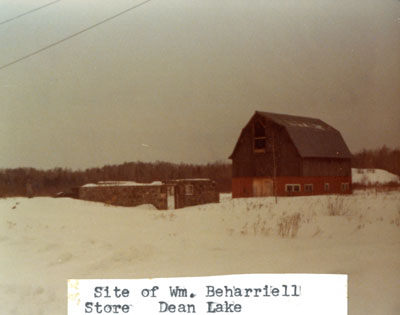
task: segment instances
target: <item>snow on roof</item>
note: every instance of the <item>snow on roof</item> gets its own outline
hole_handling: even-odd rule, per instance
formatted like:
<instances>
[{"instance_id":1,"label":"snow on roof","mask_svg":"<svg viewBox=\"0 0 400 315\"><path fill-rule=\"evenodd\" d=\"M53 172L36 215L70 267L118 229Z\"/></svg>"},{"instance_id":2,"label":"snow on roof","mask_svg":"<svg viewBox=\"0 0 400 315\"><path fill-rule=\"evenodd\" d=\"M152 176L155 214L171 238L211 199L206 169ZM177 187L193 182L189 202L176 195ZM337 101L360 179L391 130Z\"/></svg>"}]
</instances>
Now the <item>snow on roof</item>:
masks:
<instances>
[{"instance_id":1,"label":"snow on roof","mask_svg":"<svg viewBox=\"0 0 400 315\"><path fill-rule=\"evenodd\" d=\"M210 179L206 178L188 178L186 179L176 179L171 181L210 181Z\"/></svg>"},{"instance_id":2,"label":"snow on roof","mask_svg":"<svg viewBox=\"0 0 400 315\"><path fill-rule=\"evenodd\" d=\"M346 145L339 131L338 131L320 119L298 116L257 111L255 113L280 125L285 128L297 149L302 157L320 157L343 158L350 158L351 154Z\"/></svg>"},{"instance_id":3,"label":"snow on roof","mask_svg":"<svg viewBox=\"0 0 400 315\"><path fill-rule=\"evenodd\" d=\"M322 130L326 130L328 128L326 128L320 124L314 123L308 123L300 121L290 120L281 120L284 124L289 125L294 127L311 128Z\"/></svg>"},{"instance_id":4,"label":"snow on roof","mask_svg":"<svg viewBox=\"0 0 400 315\"><path fill-rule=\"evenodd\" d=\"M164 184L160 181L155 181L151 183L139 183L132 181L100 181L97 183L91 183L83 185L82 187L96 187L115 186L160 186Z\"/></svg>"},{"instance_id":5,"label":"snow on roof","mask_svg":"<svg viewBox=\"0 0 400 315\"><path fill-rule=\"evenodd\" d=\"M392 182L400 183L400 178L396 175L389 172L385 170L379 169L362 169L352 168L352 181L353 183L369 185L367 184L384 184Z\"/></svg>"}]
</instances>

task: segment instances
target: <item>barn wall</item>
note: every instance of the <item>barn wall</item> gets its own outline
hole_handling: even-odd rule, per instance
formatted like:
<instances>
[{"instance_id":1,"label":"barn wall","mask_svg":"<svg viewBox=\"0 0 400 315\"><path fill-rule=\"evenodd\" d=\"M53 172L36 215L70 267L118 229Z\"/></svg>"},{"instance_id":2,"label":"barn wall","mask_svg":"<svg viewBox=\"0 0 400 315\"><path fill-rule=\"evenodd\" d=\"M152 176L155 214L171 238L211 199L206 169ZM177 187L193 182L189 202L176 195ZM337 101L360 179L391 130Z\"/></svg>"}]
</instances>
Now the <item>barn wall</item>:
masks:
<instances>
[{"instance_id":1,"label":"barn wall","mask_svg":"<svg viewBox=\"0 0 400 315\"><path fill-rule=\"evenodd\" d=\"M352 194L352 186L351 177L347 176L340 176L324 177L320 176L316 177L308 177L286 176L284 177L278 177L275 179L276 187L276 192L278 196L305 196L310 195L333 194ZM232 198L253 197L253 182L256 180L265 179L266 182L275 180L271 177L267 177L261 178L260 177L254 178L246 177L248 178L233 178L232 183ZM285 189L286 184L300 184L300 191L288 193ZM305 190L305 184L313 184L313 189L310 193ZM345 191L342 190L342 183L349 183L349 189ZM329 183L329 191L325 191L325 183Z\"/></svg>"},{"instance_id":2,"label":"barn wall","mask_svg":"<svg viewBox=\"0 0 400 315\"><path fill-rule=\"evenodd\" d=\"M148 186L142 185L144 186L98 186L80 187L79 192L79 199L102 202L108 204L122 206L136 206L144 204L153 204L156 208L161 210L168 209L167 188L165 185L159 186L154 185Z\"/></svg>"},{"instance_id":3,"label":"barn wall","mask_svg":"<svg viewBox=\"0 0 400 315\"><path fill-rule=\"evenodd\" d=\"M309 158L303 160L303 176L351 176L351 164L350 159L335 159Z\"/></svg>"},{"instance_id":4,"label":"barn wall","mask_svg":"<svg viewBox=\"0 0 400 315\"><path fill-rule=\"evenodd\" d=\"M253 161L252 137L252 133L251 128L247 127L243 129L242 133L238 141L238 145L235 153L232 159L232 177L238 177L255 176L255 167Z\"/></svg>"},{"instance_id":5,"label":"barn wall","mask_svg":"<svg viewBox=\"0 0 400 315\"><path fill-rule=\"evenodd\" d=\"M255 116L243 130L239 139L237 147L232 158L232 167L233 177L266 177L274 175L274 153L275 155L276 176L301 176L301 159L297 151L285 129L271 122L267 121L262 117ZM267 140L267 148L266 152L258 153L253 151L253 124L256 119L262 120L265 125Z\"/></svg>"},{"instance_id":6,"label":"barn wall","mask_svg":"<svg viewBox=\"0 0 400 315\"><path fill-rule=\"evenodd\" d=\"M253 197L253 190L252 186L253 178L249 177L240 177L236 178L232 178L232 196L233 198L246 197Z\"/></svg>"},{"instance_id":7,"label":"barn wall","mask_svg":"<svg viewBox=\"0 0 400 315\"><path fill-rule=\"evenodd\" d=\"M334 176L330 177L318 176L314 176L312 177L280 177L276 179L277 191L278 196L298 195L300 196L309 195L334 194L352 194L351 181L351 177L345 176ZM289 193L285 191L285 184L301 184L301 191L297 192ZM305 184L313 184L313 192L305 192ZM341 186L342 183L349 183L349 189L345 191L342 191ZM325 191L324 186L325 182L329 184L329 191Z\"/></svg>"},{"instance_id":8,"label":"barn wall","mask_svg":"<svg viewBox=\"0 0 400 315\"><path fill-rule=\"evenodd\" d=\"M302 160L290 138L287 132L284 128L280 128L278 135L278 153L277 157L278 163L277 162L278 167L276 176L302 176L301 172Z\"/></svg>"}]
</instances>

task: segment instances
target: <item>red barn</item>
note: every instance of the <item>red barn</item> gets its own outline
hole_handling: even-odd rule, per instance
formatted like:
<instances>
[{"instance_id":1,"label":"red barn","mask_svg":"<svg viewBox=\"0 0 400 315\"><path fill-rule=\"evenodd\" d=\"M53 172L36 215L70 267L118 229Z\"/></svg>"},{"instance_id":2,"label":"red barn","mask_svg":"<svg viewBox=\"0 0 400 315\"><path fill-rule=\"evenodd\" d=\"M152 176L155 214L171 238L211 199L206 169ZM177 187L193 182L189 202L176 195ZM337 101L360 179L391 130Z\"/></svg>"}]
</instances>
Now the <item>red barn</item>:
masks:
<instances>
[{"instance_id":1,"label":"red barn","mask_svg":"<svg viewBox=\"0 0 400 315\"><path fill-rule=\"evenodd\" d=\"M351 194L351 154L339 131L319 119L256 111L242 131L231 156L232 162L232 197L274 196L330 194Z\"/></svg>"}]
</instances>

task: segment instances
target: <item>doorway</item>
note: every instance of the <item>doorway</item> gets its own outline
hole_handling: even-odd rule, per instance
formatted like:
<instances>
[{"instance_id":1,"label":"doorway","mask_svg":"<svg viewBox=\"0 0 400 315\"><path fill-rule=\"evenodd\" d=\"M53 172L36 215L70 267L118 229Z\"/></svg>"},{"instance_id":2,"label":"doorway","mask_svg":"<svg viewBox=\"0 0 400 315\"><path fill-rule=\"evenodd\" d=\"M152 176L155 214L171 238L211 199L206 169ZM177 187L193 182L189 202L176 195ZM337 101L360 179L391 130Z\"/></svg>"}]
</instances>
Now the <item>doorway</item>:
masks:
<instances>
[{"instance_id":1,"label":"doorway","mask_svg":"<svg viewBox=\"0 0 400 315\"><path fill-rule=\"evenodd\" d=\"M262 179L258 179L254 178L253 181L253 195L254 197L273 196L273 180L264 178Z\"/></svg>"}]
</instances>

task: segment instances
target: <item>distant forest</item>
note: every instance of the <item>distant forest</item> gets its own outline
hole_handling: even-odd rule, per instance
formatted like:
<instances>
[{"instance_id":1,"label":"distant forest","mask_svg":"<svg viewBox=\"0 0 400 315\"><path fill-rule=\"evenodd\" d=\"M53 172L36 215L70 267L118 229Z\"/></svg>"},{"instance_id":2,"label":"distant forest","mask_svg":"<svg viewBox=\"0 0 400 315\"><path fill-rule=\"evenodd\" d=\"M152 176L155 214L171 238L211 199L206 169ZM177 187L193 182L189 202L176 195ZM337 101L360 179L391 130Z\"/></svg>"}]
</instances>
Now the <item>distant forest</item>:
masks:
<instances>
[{"instance_id":1,"label":"distant forest","mask_svg":"<svg viewBox=\"0 0 400 315\"><path fill-rule=\"evenodd\" d=\"M357 153L352 155L352 168L373 168L386 170L396 175L400 176L400 148L395 149L391 149L386 146L381 147L383 148L372 150L363 150Z\"/></svg>"},{"instance_id":2,"label":"distant forest","mask_svg":"<svg viewBox=\"0 0 400 315\"><path fill-rule=\"evenodd\" d=\"M53 196L62 191L67 191L72 188L88 183L94 183L100 181L110 180L115 181L134 181L143 183L147 183L172 179L195 178L209 178L217 182L217 189L221 192L231 192L231 176L232 172L230 163L220 162L211 163L204 165L180 164L165 162L155 162L151 163L141 162L127 162L120 165L108 165L98 168L91 168L84 170L73 170L65 168L56 168L48 170L40 170L33 168L0 169L0 197L21 196L27 196L27 183L30 183L34 196ZM383 146L382 148L373 150L363 150L352 155L352 167L357 168L376 168L383 169L400 176L400 149L393 149Z\"/></svg>"},{"instance_id":3,"label":"distant forest","mask_svg":"<svg viewBox=\"0 0 400 315\"><path fill-rule=\"evenodd\" d=\"M231 164L227 163L219 162L204 165L180 164L165 162L155 162L151 163L143 162L127 162L120 165L108 165L98 168L91 168L84 170L73 170L65 168L56 168L48 170L39 170L32 168L24 168L4 169L0 170L0 197L17 196L27 196L27 183L30 183L34 196L51 196L63 191L67 191L72 188L88 183L95 183L99 181L132 181L144 183L174 179L195 178L208 178L217 182L217 189L221 192L229 192L231 189Z\"/></svg>"}]
</instances>

